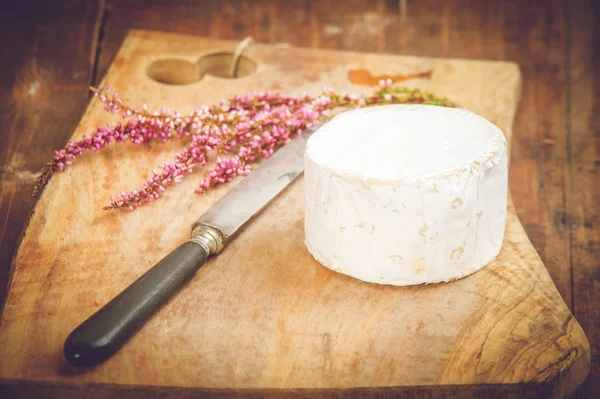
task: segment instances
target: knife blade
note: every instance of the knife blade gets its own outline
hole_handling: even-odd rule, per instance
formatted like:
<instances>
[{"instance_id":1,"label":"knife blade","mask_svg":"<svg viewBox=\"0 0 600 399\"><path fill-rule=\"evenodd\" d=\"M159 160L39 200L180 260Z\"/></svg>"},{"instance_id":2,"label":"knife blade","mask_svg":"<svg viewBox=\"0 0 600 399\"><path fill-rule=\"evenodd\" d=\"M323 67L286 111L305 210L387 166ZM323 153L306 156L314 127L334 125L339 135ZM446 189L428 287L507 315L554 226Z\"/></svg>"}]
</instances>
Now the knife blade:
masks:
<instances>
[{"instance_id":1,"label":"knife blade","mask_svg":"<svg viewBox=\"0 0 600 399\"><path fill-rule=\"evenodd\" d=\"M118 295L72 331L65 341L64 354L66 360L74 366L87 367L99 364L111 357L139 328L156 311L180 288L193 277L209 256L218 255L245 223L258 213L296 178L304 171L304 151L308 137L314 132L315 128L307 128L303 133L281 148L218 201L193 223L191 238L169 254Z\"/></svg>"}]
</instances>

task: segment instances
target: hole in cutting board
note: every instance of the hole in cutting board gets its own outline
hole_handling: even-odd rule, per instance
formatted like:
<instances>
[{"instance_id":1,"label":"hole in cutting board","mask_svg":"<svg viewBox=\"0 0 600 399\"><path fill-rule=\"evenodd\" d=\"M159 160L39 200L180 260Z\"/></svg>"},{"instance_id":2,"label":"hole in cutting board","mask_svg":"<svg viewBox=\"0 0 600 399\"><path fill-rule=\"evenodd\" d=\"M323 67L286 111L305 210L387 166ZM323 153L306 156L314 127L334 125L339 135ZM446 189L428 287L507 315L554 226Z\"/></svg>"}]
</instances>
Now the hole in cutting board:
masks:
<instances>
[{"instance_id":1,"label":"hole in cutting board","mask_svg":"<svg viewBox=\"0 0 600 399\"><path fill-rule=\"evenodd\" d=\"M177 59L163 59L152 62L147 68L147 75L152 79L161 83L173 85L186 85L194 83L200 80L206 75L210 75L225 78L231 78L230 73L231 67L233 60L233 53L227 52L209 54L204 56L194 63L185 60ZM247 76L256 71L257 65L254 61L242 54L238 62L236 78Z\"/></svg>"}]
</instances>

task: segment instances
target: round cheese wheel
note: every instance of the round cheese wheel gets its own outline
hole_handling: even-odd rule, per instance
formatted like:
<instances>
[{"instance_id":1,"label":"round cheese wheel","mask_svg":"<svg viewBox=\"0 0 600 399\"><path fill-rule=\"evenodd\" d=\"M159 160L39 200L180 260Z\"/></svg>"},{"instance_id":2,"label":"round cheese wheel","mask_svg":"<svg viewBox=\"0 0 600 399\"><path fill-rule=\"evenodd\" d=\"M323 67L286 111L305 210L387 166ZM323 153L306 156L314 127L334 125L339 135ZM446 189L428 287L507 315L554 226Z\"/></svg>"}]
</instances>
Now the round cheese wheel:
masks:
<instances>
[{"instance_id":1,"label":"round cheese wheel","mask_svg":"<svg viewBox=\"0 0 600 399\"><path fill-rule=\"evenodd\" d=\"M333 118L310 137L305 154L305 243L316 260L330 269L368 282L397 285L445 282L466 276L484 267L498 255L502 245L506 221L508 164L506 140L501 130L487 120L468 110L427 105L386 105L347 111Z\"/></svg>"}]
</instances>

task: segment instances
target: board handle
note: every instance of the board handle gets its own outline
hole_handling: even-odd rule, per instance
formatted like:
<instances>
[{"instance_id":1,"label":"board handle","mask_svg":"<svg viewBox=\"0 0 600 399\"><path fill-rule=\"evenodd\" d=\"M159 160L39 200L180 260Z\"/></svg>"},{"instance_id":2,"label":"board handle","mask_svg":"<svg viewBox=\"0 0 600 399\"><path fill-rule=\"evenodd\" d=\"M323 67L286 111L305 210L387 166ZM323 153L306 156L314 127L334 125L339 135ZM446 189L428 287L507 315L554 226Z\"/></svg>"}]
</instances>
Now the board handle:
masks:
<instances>
[{"instance_id":1,"label":"board handle","mask_svg":"<svg viewBox=\"0 0 600 399\"><path fill-rule=\"evenodd\" d=\"M68 336L64 346L64 355L68 362L79 367L93 366L103 362L113 355L150 316L156 311L180 288L191 279L213 251L201 240L196 237L181 245L163 259L112 300L85 321Z\"/></svg>"}]
</instances>

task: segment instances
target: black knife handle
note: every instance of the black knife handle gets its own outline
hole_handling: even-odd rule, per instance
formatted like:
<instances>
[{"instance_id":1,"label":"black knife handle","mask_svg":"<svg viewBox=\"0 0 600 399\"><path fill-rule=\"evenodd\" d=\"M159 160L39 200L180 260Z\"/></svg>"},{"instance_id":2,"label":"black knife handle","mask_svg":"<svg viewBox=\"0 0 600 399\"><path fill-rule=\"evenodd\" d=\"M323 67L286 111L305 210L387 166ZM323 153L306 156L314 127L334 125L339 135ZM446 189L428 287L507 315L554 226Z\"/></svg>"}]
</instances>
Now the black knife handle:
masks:
<instances>
[{"instance_id":1,"label":"black knife handle","mask_svg":"<svg viewBox=\"0 0 600 399\"><path fill-rule=\"evenodd\" d=\"M198 269L202 266L209 255L203 246L196 242L188 241L177 248L163 259L107 304L85 321L68 336L64 346L64 354L69 363L81 367L93 366L103 362L115 353L140 326L169 298L188 281L192 278Z\"/></svg>"}]
</instances>

